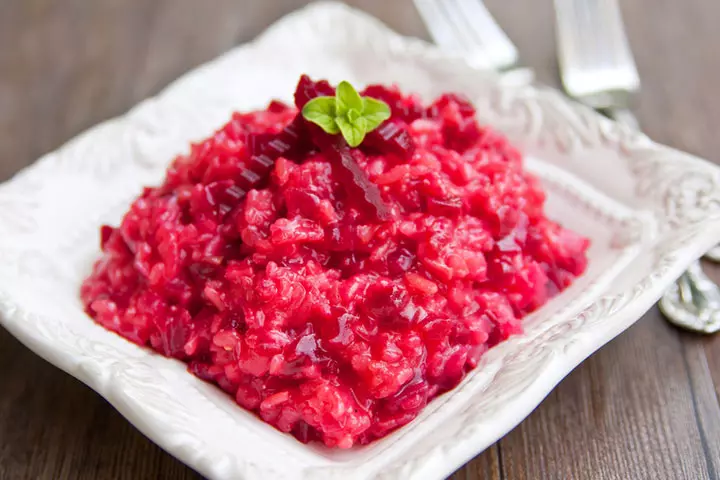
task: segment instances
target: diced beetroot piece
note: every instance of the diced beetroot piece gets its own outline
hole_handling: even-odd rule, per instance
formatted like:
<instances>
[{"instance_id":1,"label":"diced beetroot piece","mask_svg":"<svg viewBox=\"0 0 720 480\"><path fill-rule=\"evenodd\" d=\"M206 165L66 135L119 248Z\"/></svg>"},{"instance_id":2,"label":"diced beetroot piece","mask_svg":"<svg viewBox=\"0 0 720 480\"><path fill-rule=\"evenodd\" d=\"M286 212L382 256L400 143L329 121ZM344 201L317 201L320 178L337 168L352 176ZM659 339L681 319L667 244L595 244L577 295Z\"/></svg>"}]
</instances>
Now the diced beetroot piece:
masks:
<instances>
[{"instance_id":1,"label":"diced beetroot piece","mask_svg":"<svg viewBox=\"0 0 720 480\"><path fill-rule=\"evenodd\" d=\"M427 211L433 215L444 216L456 216L462 213L463 209L463 203L461 198L457 197L451 197L442 199L431 197L427 199Z\"/></svg>"},{"instance_id":2,"label":"diced beetroot piece","mask_svg":"<svg viewBox=\"0 0 720 480\"><path fill-rule=\"evenodd\" d=\"M409 160L415 149L415 143L409 133L405 124L401 121L392 120L384 123L377 129L369 133L366 137L363 145L374 148L385 154L393 153L401 157L402 159Z\"/></svg>"},{"instance_id":3,"label":"diced beetroot piece","mask_svg":"<svg viewBox=\"0 0 720 480\"><path fill-rule=\"evenodd\" d=\"M306 75L302 75L298 83L294 96L296 108L300 111L309 100L321 96L335 96L335 90L327 81L323 80L315 82Z\"/></svg>"},{"instance_id":4,"label":"diced beetroot piece","mask_svg":"<svg viewBox=\"0 0 720 480\"><path fill-rule=\"evenodd\" d=\"M390 107L393 118L401 120L406 123L410 123L415 120L422 117L425 109L417 98L404 96L397 88L389 88L382 85L371 85L361 92L361 95L371 97L383 101Z\"/></svg>"},{"instance_id":5,"label":"diced beetroot piece","mask_svg":"<svg viewBox=\"0 0 720 480\"><path fill-rule=\"evenodd\" d=\"M101 235L100 246L101 250L105 251L105 246L108 242L115 231L112 227L107 225L103 225L101 228Z\"/></svg>"},{"instance_id":6,"label":"diced beetroot piece","mask_svg":"<svg viewBox=\"0 0 720 480\"><path fill-rule=\"evenodd\" d=\"M267 111L274 113L281 113L286 111L290 109L291 107L283 102L278 100L272 100L268 105Z\"/></svg>"},{"instance_id":7,"label":"diced beetroot piece","mask_svg":"<svg viewBox=\"0 0 720 480\"><path fill-rule=\"evenodd\" d=\"M476 113L475 107L470 102L468 99L461 95L449 93L441 96L423 112L425 117L434 118L438 118L442 115L442 111L449 106L458 111L463 118L473 118Z\"/></svg>"},{"instance_id":8,"label":"diced beetroot piece","mask_svg":"<svg viewBox=\"0 0 720 480\"><path fill-rule=\"evenodd\" d=\"M390 217L390 211L382 198L380 191L376 185L370 181L367 175L358 164L356 158L363 154L358 150L349 148L347 145L340 144L327 147L324 151L328 156L338 162L342 166L346 173L341 176L348 179L345 184L353 193L360 196L371 209L369 212L374 219L381 221L387 221Z\"/></svg>"}]
</instances>

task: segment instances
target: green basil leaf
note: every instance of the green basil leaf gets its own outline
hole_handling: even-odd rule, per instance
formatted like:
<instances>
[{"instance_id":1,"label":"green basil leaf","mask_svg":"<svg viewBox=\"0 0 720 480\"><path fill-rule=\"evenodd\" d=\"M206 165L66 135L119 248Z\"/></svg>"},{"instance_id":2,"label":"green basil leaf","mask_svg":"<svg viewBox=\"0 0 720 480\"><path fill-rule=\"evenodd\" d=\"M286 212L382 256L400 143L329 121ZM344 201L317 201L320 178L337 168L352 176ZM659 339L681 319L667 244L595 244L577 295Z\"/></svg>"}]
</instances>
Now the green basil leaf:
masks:
<instances>
[{"instance_id":1,"label":"green basil leaf","mask_svg":"<svg viewBox=\"0 0 720 480\"><path fill-rule=\"evenodd\" d=\"M334 97L326 96L321 97L317 97L309 101L302 109L302 114L305 119L320 126L326 133L332 134L336 134L340 131L335 119L336 113L336 103Z\"/></svg>"},{"instance_id":2,"label":"green basil leaf","mask_svg":"<svg viewBox=\"0 0 720 480\"><path fill-rule=\"evenodd\" d=\"M336 91L336 116L343 116L347 114L350 109L354 109L361 113L364 105L362 98L350 83L343 81L338 84Z\"/></svg>"},{"instance_id":3,"label":"green basil leaf","mask_svg":"<svg viewBox=\"0 0 720 480\"><path fill-rule=\"evenodd\" d=\"M375 129L391 116L391 111L389 106L385 102L369 97L362 97L363 103L362 116L366 121L366 132L369 132Z\"/></svg>"},{"instance_id":4,"label":"green basil leaf","mask_svg":"<svg viewBox=\"0 0 720 480\"><path fill-rule=\"evenodd\" d=\"M343 81L337 86L335 97L318 97L309 101L302 110L302 114L305 119L320 126L324 131L330 134L341 133L351 147L357 147L363 141L366 134L375 129L391 116L391 109L385 102L369 97L361 97L350 83Z\"/></svg>"},{"instance_id":5,"label":"green basil leaf","mask_svg":"<svg viewBox=\"0 0 720 480\"><path fill-rule=\"evenodd\" d=\"M361 144L365 136L366 131L357 125L349 122L346 117L337 117L336 122L346 142L352 147L356 147Z\"/></svg>"}]
</instances>

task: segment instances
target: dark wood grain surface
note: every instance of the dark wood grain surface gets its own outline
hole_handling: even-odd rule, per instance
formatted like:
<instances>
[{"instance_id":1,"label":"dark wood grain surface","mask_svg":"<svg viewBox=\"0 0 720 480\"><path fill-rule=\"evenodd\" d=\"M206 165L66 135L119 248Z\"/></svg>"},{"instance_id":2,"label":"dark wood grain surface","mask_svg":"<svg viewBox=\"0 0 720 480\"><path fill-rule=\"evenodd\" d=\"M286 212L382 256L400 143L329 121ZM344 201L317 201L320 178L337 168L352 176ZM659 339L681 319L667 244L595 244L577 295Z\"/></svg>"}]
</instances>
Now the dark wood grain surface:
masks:
<instances>
[{"instance_id":1,"label":"dark wood grain surface","mask_svg":"<svg viewBox=\"0 0 720 480\"><path fill-rule=\"evenodd\" d=\"M97 122L122 113L138 101L153 94L182 73L251 38L283 14L306 3L299 0L216 0L210 3L193 0L0 0L0 181ZM718 479L720 474L720 337L702 337L680 332L668 325L654 307L635 326L588 359L560 384L532 415L498 443L455 473L455 479ZM0 479L91 479L198 478L196 474L142 436L96 393L37 357L0 328ZM643 84L635 109L646 133L662 142L720 163L720 55L719 2L715 0L634 0L621 3ZM487 0L489 7L520 49L523 63L533 67L543 83L557 84L552 0ZM409 0L358 0L354 2L404 34L427 36Z\"/></svg>"}]
</instances>

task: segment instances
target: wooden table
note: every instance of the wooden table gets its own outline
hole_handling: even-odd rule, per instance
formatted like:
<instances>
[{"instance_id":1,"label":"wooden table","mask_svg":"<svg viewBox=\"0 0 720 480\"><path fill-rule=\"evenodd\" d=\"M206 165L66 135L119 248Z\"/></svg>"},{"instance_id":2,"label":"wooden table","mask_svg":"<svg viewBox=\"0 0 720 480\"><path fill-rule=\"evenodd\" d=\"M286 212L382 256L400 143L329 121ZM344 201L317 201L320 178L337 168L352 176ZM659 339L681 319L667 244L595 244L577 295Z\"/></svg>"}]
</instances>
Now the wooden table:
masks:
<instances>
[{"instance_id":1,"label":"wooden table","mask_svg":"<svg viewBox=\"0 0 720 480\"><path fill-rule=\"evenodd\" d=\"M97 122L122 113L138 101L155 93L183 72L256 35L268 24L305 1L219 0L207 3L194 0L65 0L0 0L0 181ZM507 436L452 476L456 479L641 479L717 479L720 471L720 336L709 338L682 333L668 325L654 308L641 321L582 364L557 387L534 413ZM0 479L197 478L196 474L147 440L94 392L37 357L0 328ZM625 20L644 86L636 110L646 133L660 141L720 163L720 55L716 54L720 39L720 3L715 0L638 0L623 2ZM488 5L519 48L524 63L536 69L540 81L557 85L552 0L514 1L488 0ZM359 0L353 3L376 15L404 34L427 36L409 1Z\"/></svg>"}]
</instances>

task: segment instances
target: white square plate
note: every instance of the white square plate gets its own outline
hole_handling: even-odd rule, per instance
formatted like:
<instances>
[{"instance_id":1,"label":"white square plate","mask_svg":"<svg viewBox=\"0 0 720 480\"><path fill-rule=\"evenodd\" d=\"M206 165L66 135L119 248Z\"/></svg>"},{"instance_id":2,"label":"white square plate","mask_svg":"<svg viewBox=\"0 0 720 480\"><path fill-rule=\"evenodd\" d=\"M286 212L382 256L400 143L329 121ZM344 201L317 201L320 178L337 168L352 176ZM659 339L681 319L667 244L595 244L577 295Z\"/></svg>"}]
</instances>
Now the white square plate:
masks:
<instances>
[{"instance_id":1,"label":"white square plate","mask_svg":"<svg viewBox=\"0 0 720 480\"><path fill-rule=\"evenodd\" d=\"M561 379L590 354L635 322L657 299L674 278L720 236L720 170L706 162L659 145L566 100L552 91L505 85L490 74L479 72L422 42L398 36L372 18L336 3L315 4L278 22L255 42L238 48L181 78L157 97L140 104L123 117L103 123L68 143L0 187L0 323L39 355L88 384L107 399L140 430L172 454L209 477L257 479L284 478L442 478L500 438L529 414ZM232 111L263 107L271 97L289 98L299 75L304 72L336 82L344 78L355 84L394 82L427 98L444 91L463 92L476 102L481 120L502 130L527 153L527 166L543 180L549 195L548 215L592 239L589 270L569 289L525 320L526 332L492 349L459 387L433 401L415 421L372 445L348 451L330 451L314 445L306 446L267 425L239 407L222 392L187 373L184 364L151 353L97 326L83 313L77 289L98 254L98 229L102 222L117 224L124 210L143 185L159 183L171 158L224 123Z\"/></svg>"}]
</instances>

